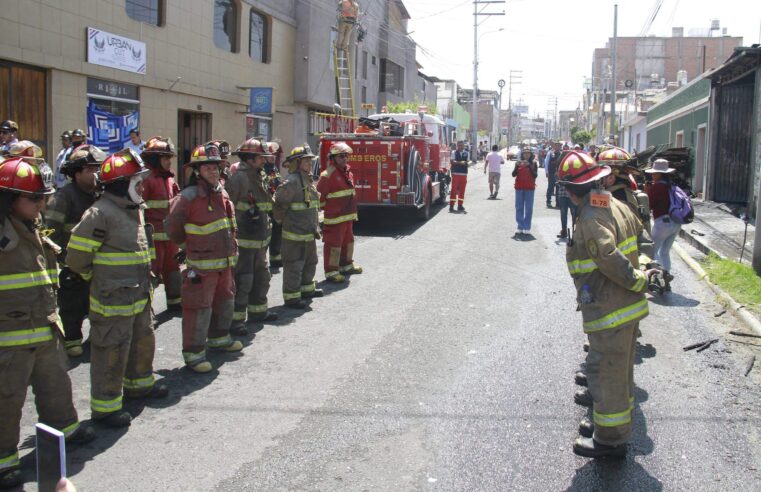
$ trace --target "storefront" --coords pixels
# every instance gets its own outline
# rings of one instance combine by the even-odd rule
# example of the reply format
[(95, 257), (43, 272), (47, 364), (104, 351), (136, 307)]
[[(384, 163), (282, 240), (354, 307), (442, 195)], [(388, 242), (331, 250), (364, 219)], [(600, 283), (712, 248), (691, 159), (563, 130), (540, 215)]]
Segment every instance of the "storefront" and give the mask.
[(45, 156), (50, 160), (47, 144), (47, 123), (48, 119), (47, 88), (47, 70), (31, 66), (0, 60), (0, 121), (8, 119), (15, 121), (19, 127), (18, 138), (32, 141), (43, 149)]

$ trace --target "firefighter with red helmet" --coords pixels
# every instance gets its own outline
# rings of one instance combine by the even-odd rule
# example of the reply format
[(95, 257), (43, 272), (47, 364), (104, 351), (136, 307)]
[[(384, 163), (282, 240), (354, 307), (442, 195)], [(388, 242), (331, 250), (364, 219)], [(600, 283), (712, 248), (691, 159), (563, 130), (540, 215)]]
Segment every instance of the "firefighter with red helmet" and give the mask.
[(362, 273), (362, 267), (354, 264), (353, 259), (354, 242), (353, 229), (353, 222), (358, 220), (356, 194), (352, 175), (348, 162), (349, 155), (354, 152), (346, 142), (334, 142), (328, 152), (329, 162), (326, 170), (322, 172), (317, 183), (317, 189), (320, 194), (321, 206), (324, 212), (323, 230), (324, 252), (324, 264), (325, 276), (328, 281), (339, 283), (345, 281), (345, 275)]
[(105, 192), (86, 212), (72, 231), (67, 248), (67, 266), (90, 282), (91, 406), (93, 418), (113, 427), (129, 426), (133, 416), (123, 408), (123, 398), (163, 398), (169, 393), (165, 384), (156, 382), (153, 373), (155, 342), (151, 304), (152, 288), (150, 265), (152, 257), (151, 239), (143, 218), (142, 182), (149, 170), (144, 167), (139, 156), (130, 149), (124, 149), (109, 156), (101, 163), (99, 177)]
[[(586, 361), (588, 390), (593, 410), (593, 421), (583, 421), (579, 429), (581, 435), (573, 445), (574, 453), (585, 457), (624, 456), (627, 451), (627, 444), (632, 432), (633, 388), (633, 371), (635, 344), (639, 321), (648, 315), (648, 306), (645, 293), (649, 272), (640, 271), (637, 238), (642, 229), (642, 225), (630, 208), (602, 189), (601, 180), (611, 173), (610, 167), (598, 165), (593, 158), (581, 152), (571, 151), (561, 161), (558, 171), (558, 179), (565, 187), (571, 200), (578, 208), (571, 238), (568, 243), (566, 255), (568, 268), (577, 290), (577, 301), (583, 317), (583, 327), (589, 341), (589, 350)], [(577, 403), (583, 404), (584, 389), (575, 396)]]
[(268, 214), (272, 211), (273, 199), (266, 184), (263, 167), (268, 153), (259, 139), (251, 138), (243, 142), (233, 153), (241, 159), (236, 171), (225, 183), (225, 188), (236, 209), (237, 235), (239, 254), (235, 272), (236, 295), (231, 333), (238, 335), (246, 335), (245, 325), (247, 316), (250, 321), (275, 321), (278, 315), (269, 311), (267, 297), (271, 278), (267, 257), (268, 248), (271, 237), (271, 222)]
[(286, 308), (303, 309), (307, 306), (304, 299), (323, 296), (323, 290), (317, 289), (314, 278), (318, 261), (315, 239), (320, 238), (318, 216), (319, 194), (314, 185), (311, 173), (314, 155), (307, 144), (293, 148), (285, 162), (289, 171), (284, 183), (278, 188), (274, 196), (275, 204), (273, 211), (274, 219), (282, 224), (283, 288), (283, 296)]
[(182, 292), (182, 307), (183, 357), (186, 364), (195, 372), (204, 373), (211, 371), (213, 367), (207, 359), (206, 348), (230, 352), (240, 351), (243, 347), (242, 343), (231, 338), (230, 334), (235, 292), (233, 273), (237, 259), (235, 208), (220, 182), (220, 176), (224, 166), (218, 146), (211, 144), (198, 146), (191, 154), (192, 173), (189, 184), (171, 204), (169, 214), (165, 221), (165, 229), (170, 239), (185, 250), (187, 268), (183, 271)]
[[(97, 173), (106, 155), (100, 148), (90, 145), (81, 145), (70, 153), (67, 160), (62, 163), (60, 172), (70, 181), (57, 191), (49, 203), (45, 212), (47, 225), (54, 230), (50, 239), (65, 248), (69, 241), (71, 232), (87, 210), (94, 204), (97, 194)], [(64, 346), (68, 355), (76, 358), (83, 354), (82, 343), (82, 324), (89, 311), (89, 282), (66, 266), (64, 249), (63, 263), (59, 277), (60, 287), (58, 291), (59, 314), (62, 322), (65, 336)]]
[(41, 232), (41, 214), (47, 196), (54, 192), (52, 171), (24, 158), (9, 158), (0, 164), (0, 294), (0, 379), (2, 386), (0, 393), (0, 489), (18, 486), (22, 481), (18, 452), (21, 418), (28, 386), (32, 385), (39, 421), (61, 430), (68, 443), (82, 443), (92, 440), (95, 435), (91, 428), (80, 426), (72, 398), (71, 382), (67, 373), (68, 361), (63, 346), (56, 308), (57, 265), (56, 258), (61, 249)]
[[(280, 175), (279, 168), (281, 163), (282, 149), (278, 142), (267, 142), (263, 145), (270, 155), (267, 155), (264, 169), (266, 176), (266, 180), (269, 191), (273, 195), (282, 182), (282, 176)], [(281, 253), (282, 235), (282, 226), (272, 218), (272, 212), (269, 212), (272, 226), (271, 237), (269, 248), (269, 254), (270, 268), (275, 269), (282, 267), (282, 257)]]
[(153, 227), (153, 237), (156, 253), (156, 257), (151, 266), (154, 275), (164, 283), (166, 295), (167, 310), (177, 312), (181, 310), (181, 278), (179, 264), (175, 257), (179, 252), (178, 246), (170, 240), (164, 229), (164, 221), (169, 212), (170, 203), (179, 193), (179, 188), (174, 179), (174, 175), (171, 170), (172, 159), (176, 156), (175, 148), (171, 139), (159, 136), (149, 138), (140, 156), (151, 172), (143, 182), (143, 197), (146, 206), (145, 213), (146, 222)]

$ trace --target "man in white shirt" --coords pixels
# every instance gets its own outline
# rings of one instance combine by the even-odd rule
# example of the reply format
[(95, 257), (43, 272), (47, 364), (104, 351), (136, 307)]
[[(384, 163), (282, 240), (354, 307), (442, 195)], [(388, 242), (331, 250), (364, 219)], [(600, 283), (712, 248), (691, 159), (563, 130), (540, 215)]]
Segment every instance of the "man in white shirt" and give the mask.
[(61, 142), (62, 148), (57, 155), (55, 165), (54, 183), (57, 188), (61, 188), (66, 185), (67, 181), (66, 176), (60, 172), (61, 167), (67, 158), (72, 145), (70, 132), (67, 130), (61, 134)]
[(125, 146), (125, 147), (133, 150), (136, 154), (140, 155), (144, 148), (145, 142), (141, 140), (139, 129), (134, 128), (129, 131), (130, 140)]
[(488, 173), (488, 179), (490, 194), (489, 199), (496, 199), (498, 193), (501, 174), (501, 166), (505, 164), (504, 158), (498, 153), (498, 145), (492, 145), (492, 151), (487, 154), (485, 158), (484, 173)]

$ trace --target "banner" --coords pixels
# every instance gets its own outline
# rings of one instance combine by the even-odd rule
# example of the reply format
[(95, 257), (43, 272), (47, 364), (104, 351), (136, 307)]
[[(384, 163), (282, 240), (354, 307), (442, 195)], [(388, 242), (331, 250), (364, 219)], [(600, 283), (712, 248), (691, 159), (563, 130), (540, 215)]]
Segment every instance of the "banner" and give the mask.
[(91, 27), (87, 27), (87, 62), (140, 74), (146, 74), (146, 63), (147, 55), (145, 43), (96, 29)]
[(98, 109), (95, 103), (91, 101), (87, 110), (88, 132), (88, 143), (96, 146), (108, 153), (112, 153), (123, 149), (129, 141), (129, 131), (134, 128), (138, 128), (139, 120), (139, 111), (135, 111), (126, 115), (115, 115), (105, 111)]

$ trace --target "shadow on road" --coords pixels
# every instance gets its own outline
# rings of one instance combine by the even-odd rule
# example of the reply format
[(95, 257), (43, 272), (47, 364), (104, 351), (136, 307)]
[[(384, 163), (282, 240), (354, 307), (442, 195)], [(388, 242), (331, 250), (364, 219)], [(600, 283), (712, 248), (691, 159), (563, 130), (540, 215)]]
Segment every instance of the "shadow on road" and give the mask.
[(699, 305), (701, 301), (686, 297), (678, 293), (672, 292), (665, 293), (662, 295), (654, 295), (649, 298), (649, 301), (660, 306), (673, 307), (695, 307)]
[[(412, 234), (428, 222), (416, 218), (416, 211), (411, 209), (390, 207), (388, 208), (365, 208), (360, 210), (359, 221), (354, 224), (353, 232), (355, 236), (366, 237), (390, 237), (398, 239)], [(430, 219), (432, 220), (447, 207), (442, 204), (431, 204)]]

